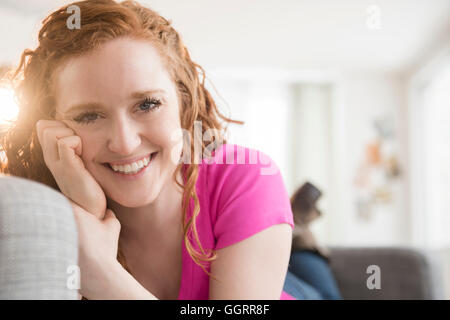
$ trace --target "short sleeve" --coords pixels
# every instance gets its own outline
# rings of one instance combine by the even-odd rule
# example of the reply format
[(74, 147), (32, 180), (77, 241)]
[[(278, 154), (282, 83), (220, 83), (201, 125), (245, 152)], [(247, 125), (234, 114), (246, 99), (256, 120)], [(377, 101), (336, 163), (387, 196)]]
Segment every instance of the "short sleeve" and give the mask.
[(216, 249), (220, 249), (245, 239), (273, 225), (287, 223), (294, 229), (293, 217), (289, 197), (282, 178), (281, 172), (275, 162), (266, 155), (258, 151), (258, 163), (249, 163), (248, 155), (249, 149), (246, 148), (246, 163), (222, 164), (220, 176), (215, 187), (218, 193), (216, 219), (213, 229), (216, 240)]

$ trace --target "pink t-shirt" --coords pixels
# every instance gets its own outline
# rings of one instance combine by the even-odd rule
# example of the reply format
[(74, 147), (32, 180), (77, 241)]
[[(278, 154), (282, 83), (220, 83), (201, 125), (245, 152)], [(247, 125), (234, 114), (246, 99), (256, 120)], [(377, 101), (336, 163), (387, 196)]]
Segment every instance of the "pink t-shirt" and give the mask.
[[(266, 155), (259, 151), (232, 144), (221, 145), (213, 154), (211, 158), (204, 158), (199, 165), (199, 172), (196, 189), (200, 205), (200, 211), (196, 221), (198, 235), (204, 249), (221, 249), (245, 239), (273, 225), (287, 223), (294, 229), (293, 217), (288, 194), (285, 188), (280, 171), (274, 162)], [(190, 258), (183, 241), (182, 252), (182, 271), (181, 282), (178, 300), (209, 300), (209, 276)], [(295, 298), (283, 291), (280, 300), (295, 300)], [(191, 198), (189, 209), (189, 218), (193, 214), (194, 202)], [(200, 252), (195, 240), (191, 236), (191, 243)], [(210, 273), (210, 263), (206, 268)]]

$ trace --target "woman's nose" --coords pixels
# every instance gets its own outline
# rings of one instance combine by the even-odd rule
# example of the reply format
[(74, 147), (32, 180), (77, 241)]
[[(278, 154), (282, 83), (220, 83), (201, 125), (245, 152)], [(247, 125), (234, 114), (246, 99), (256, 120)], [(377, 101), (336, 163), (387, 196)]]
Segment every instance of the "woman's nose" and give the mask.
[(126, 119), (121, 119), (114, 122), (111, 126), (109, 136), (108, 144), (108, 148), (113, 152), (123, 155), (128, 155), (132, 154), (135, 149), (141, 144), (141, 139), (139, 133), (138, 127), (130, 121)]

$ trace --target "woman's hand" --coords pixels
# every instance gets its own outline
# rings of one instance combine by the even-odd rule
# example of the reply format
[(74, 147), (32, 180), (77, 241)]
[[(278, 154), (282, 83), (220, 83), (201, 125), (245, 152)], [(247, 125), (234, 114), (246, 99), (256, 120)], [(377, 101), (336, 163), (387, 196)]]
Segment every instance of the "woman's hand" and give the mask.
[(120, 223), (110, 209), (107, 210), (103, 219), (99, 219), (88, 212), (69, 199), (73, 209), (78, 231), (79, 251), (78, 264), (80, 268), (80, 278), (81, 286), (79, 293), (89, 299), (103, 299), (111, 294), (110, 290), (115, 286), (117, 282), (115, 278), (120, 278), (125, 271), (120, 265), (117, 259), (118, 241), (121, 227)]
[(80, 157), (82, 153), (82, 145), (81, 138), (75, 134), (73, 130), (60, 121), (52, 120), (39, 120), (36, 125), (37, 135), (42, 148), (45, 163), (53, 175), (62, 193), (71, 200), (98, 218), (102, 218), (105, 214), (107, 204), (105, 195), (101, 187), (84, 166), (82, 159)]

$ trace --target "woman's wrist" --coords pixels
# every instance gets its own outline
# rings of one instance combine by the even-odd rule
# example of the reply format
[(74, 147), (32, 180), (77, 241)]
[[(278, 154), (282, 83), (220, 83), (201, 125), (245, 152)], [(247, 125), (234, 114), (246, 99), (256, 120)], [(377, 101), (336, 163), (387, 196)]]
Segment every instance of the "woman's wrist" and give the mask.
[(105, 292), (106, 296), (101, 299), (110, 300), (159, 300), (147, 290), (126, 270), (123, 267), (119, 262), (113, 263), (113, 265), (109, 274), (109, 283), (111, 284), (111, 288)]

